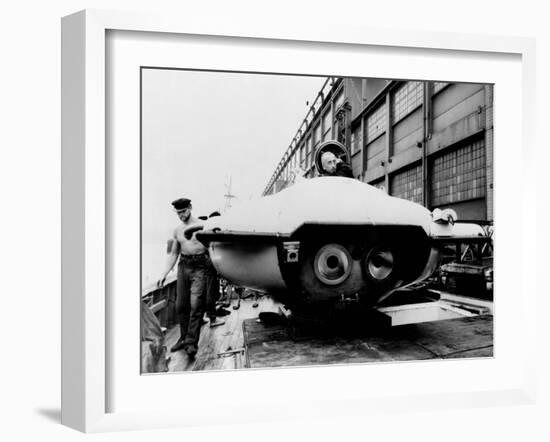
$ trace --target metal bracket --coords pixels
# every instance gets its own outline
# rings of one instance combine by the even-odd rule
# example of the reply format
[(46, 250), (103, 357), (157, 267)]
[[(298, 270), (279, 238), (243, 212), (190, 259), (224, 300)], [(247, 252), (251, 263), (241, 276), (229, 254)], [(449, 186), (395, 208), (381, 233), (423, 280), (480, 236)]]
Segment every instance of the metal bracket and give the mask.
[(285, 254), (285, 263), (295, 263), (299, 262), (299, 256), (300, 242), (298, 241), (285, 241), (287, 242), (283, 242), (283, 246), (286, 253)]
[(356, 293), (352, 296), (350, 296), (346, 297), (342, 292), (339, 302), (340, 302), (343, 304), (355, 303), (359, 303), (359, 295), (360, 294)]
[(241, 353), (244, 354), (245, 350), (244, 346), (243, 348), (239, 348), (225, 351), (226, 352), (221, 352), (217, 354), (218, 359), (219, 358), (224, 357), (234, 356), (233, 355)]

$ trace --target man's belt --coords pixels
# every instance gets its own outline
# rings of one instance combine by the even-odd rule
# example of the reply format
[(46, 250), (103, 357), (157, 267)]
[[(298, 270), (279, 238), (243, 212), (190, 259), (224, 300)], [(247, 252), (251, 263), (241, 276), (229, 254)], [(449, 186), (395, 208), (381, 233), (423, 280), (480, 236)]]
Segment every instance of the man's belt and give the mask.
[(180, 254), (180, 258), (185, 261), (198, 261), (207, 260), (205, 259), (209, 256), (205, 253), (201, 253), (203, 254), (192, 254), (194, 255), (186, 254)]

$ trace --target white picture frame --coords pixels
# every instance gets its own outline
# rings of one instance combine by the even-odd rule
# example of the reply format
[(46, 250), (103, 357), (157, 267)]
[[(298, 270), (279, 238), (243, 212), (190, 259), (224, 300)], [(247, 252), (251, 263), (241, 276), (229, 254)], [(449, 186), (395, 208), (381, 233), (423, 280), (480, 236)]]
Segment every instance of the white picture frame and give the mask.
[[(340, 26), (298, 26), (291, 24), (212, 22), (196, 19), (182, 22), (179, 18), (138, 13), (87, 10), (65, 17), (62, 22), (62, 365), (62, 423), (85, 432), (93, 432), (208, 424), (214, 416), (205, 414), (206, 407), (196, 407), (194, 414), (184, 409), (160, 410), (153, 406), (132, 411), (109, 411), (108, 396), (113, 387), (107, 375), (110, 357), (107, 335), (112, 313), (107, 298), (110, 231), (107, 227), (111, 221), (106, 126), (107, 113), (106, 38), (108, 32), (146, 32), (175, 36), (210, 36), (285, 43), (285, 47), (302, 41), (312, 45), (335, 44), (342, 49), (367, 46), (381, 53), (385, 50), (414, 51), (429, 54), (472, 54), (481, 61), (485, 53), (516, 57), (521, 67), (521, 88), (518, 97), (523, 107), (520, 127), (516, 128), (525, 168), (535, 159), (534, 137), (535, 49), (533, 40), (524, 38), (402, 31), (398, 32)], [(381, 410), (392, 412), (409, 409), (461, 408), (475, 405), (524, 404), (533, 403), (536, 391), (534, 346), (536, 323), (526, 316), (518, 316), (525, 345), (518, 356), (518, 366), (507, 384), (486, 389), (475, 386), (461, 392), (430, 391), (425, 394), (391, 394), (373, 397), (361, 390), (352, 396), (334, 391), (326, 399), (310, 397), (307, 408), (290, 393), (297, 405), (281, 409), (277, 401), (270, 407), (258, 400), (254, 412), (240, 418), (239, 422), (334, 415), (333, 402), (338, 399), (338, 415), (358, 415)], [(517, 218), (521, 223), (518, 233), (518, 252), (524, 266), (535, 234), (527, 228), (525, 221), (535, 217), (535, 195), (522, 187), (516, 190), (524, 202)], [(523, 276), (518, 283), (522, 294), (519, 307), (535, 302), (534, 281)], [(312, 373), (294, 370), (283, 370), (275, 377), (302, 382)], [(264, 382), (269, 372), (232, 374), (241, 383), (254, 376), (257, 382)], [(497, 306), (496, 323), (505, 324), (506, 311)], [(351, 378), (358, 377), (363, 367), (355, 366), (346, 373)], [(326, 380), (339, 374), (333, 370), (322, 372)], [(495, 360), (499, 358), (499, 334), (497, 328)], [(176, 377), (164, 377), (162, 383), (176, 383)], [(498, 266), (495, 278), (495, 291), (499, 286)], [(469, 361), (454, 362), (467, 369)], [(499, 113), (499, 100), (497, 94), (495, 110)], [(503, 257), (501, 269), (507, 268)], [(155, 377), (149, 377), (150, 384), (155, 382)]]

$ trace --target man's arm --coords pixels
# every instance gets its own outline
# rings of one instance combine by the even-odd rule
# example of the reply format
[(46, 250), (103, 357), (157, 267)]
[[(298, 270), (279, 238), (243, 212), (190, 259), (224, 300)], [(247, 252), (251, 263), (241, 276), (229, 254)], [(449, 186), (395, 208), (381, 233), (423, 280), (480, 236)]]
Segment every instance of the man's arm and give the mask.
[(158, 280), (157, 285), (160, 289), (164, 286), (165, 280), (168, 274), (174, 266), (177, 260), (180, 253), (180, 245), (177, 239), (176, 230), (174, 230), (172, 237), (169, 241), (169, 245), (168, 256), (167, 256), (165, 268), (161, 275), (160, 279)]
[(187, 240), (191, 240), (196, 232), (202, 230), (203, 228), (203, 223), (197, 223), (187, 227), (184, 231), (184, 235)]

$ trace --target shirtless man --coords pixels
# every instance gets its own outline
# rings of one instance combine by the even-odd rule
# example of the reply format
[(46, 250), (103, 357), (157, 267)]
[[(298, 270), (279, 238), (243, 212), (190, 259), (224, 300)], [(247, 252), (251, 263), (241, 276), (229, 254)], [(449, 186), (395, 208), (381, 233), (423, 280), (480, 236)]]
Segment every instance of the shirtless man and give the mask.
[(207, 272), (210, 265), (210, 260), (204, 245), (197, 240), (194, 233), (188, 240), (184, 235), (184, 231), (190, 227), (203, 224), (202, 222), (193, 216), (191, 212), (192, 208), (191, 201), (185, 197), (171, 202), (181, 223), (174, 231), (171, 240), (171, 245), (165, 269), (157, 283), (158, 287), (163, 287), (167, 274), (171, 271), (179, 257), (177, 280), (176, 312), (180, 325), (180, 338), (171, 349), (172, 353), (184, 349), (190, 358), (194, 358), (198, 349), (198, 343), (203, 312), (203, 307), (206, 284)]

